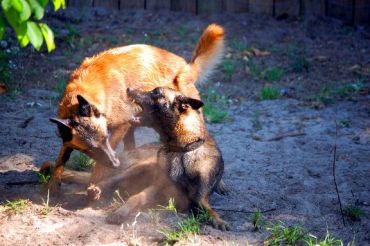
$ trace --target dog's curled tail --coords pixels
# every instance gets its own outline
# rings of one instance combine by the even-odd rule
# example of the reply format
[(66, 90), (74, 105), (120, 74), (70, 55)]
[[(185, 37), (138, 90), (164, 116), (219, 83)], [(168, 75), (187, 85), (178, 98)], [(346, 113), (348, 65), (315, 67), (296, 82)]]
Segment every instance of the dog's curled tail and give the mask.
[(198, 72), (197, 81), (201, 83), (207, 79), (211, 74), (214, 68), (221, 62), (224, 50), (224, 28), (216, 24), (210, 24), (204, 31), (193, 53), (191, 61), (190, 66)]

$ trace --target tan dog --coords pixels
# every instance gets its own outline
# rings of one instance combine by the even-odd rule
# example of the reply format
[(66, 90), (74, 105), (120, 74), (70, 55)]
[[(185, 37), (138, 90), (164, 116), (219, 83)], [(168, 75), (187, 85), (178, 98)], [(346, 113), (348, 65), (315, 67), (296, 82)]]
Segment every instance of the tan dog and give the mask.
[(222, 230), (228, 229), (228, 225), (220, 217), (211, 207), (209, 203), (209, 197), (219, 186), (224, 170), (224, 162), (220, 151), (216, 143), (207, 131), (200, 109), (204, 104), (200, 100), (188, 97), (170, 88), (159, 87), (149, 92), (128, 89), (128, 94), (138, 104), (142, 107), (143, 111), (140, 117), (136, 117), (132, 120), (140, 125), (153, 127), (160, 134), (161, 140), (164, 145), (158, 152), (158, 161), (159, 165), (171, 178), (175, 183), (180, 185), (184, 189), (191, 202), (206, 209), (210, 215), (214, 226)]
[[(104, 165), (111, 167), (117, 167), (120, 163), (114, 151), (120, 140), (124, 138), (125, 149), (134, 148), (134, 137), (129, 121), (135, 112), (131, 100), (127, 99), (126, 91), (127, 87), (148, 91), (158, 86), (167, 86), (182, 92), (184, 95), (199, 98), (199, 93), (194, 85), (196, 81), (204, 80), (212, 71), (215, 66), (220, 60), (223, 52), (224, 42), (224, 31), (222, 27), (212, 24), (204, 31), (197, 45), (190, 63), (188, 63), (181, 57), (162, 49), (147, 45), (133, 45), (112, 49), (101, 53), (94, 57), (85, 59), (81, 66), (73, 72), (59, 105), (58, 118), (50, 120), (57, 124), (60, 135), (63, 141), (63, 145), (57, 158), (56, 165), (49, 187), (52, 191), (58, 189), (65, 164), (74, 148), (80, 150)], [(98, 181), (100, 175), (98, 171), (104, 167), (95, 169), (91, 179)]]

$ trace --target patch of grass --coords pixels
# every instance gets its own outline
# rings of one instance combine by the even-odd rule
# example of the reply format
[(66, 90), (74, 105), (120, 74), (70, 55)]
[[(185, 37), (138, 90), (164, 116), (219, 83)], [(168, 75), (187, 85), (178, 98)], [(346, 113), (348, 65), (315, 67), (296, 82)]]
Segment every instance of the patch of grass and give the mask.
[(342, 128), (347, 128), (351, 126), (351, 122), (352, 123), (350, 119), (343, 119), (339, 120), (339, 126), (344, 127)]
[(47, 184), (51, 178), (51, 175), (50, 174), (46, 174), (39, 172), (37, 174), (39, 183), (42, 184)]
[(210, 221), (210, 216), (207, 210), (201, 207), (195, 211), (196, 215), (193, 214), (187, 217), (183, 220), (179, 222), (178, 222), (176, 230), (164, 228), (158, 231), (165, 236), (164, 243), (167, 244), (173, 245), (175, 243), (179, 241), (186, 240), (189, 236), (198, 234), (200, 233), (201, 225), (206, 223)]
[(232, 50), (235, 50), (240, 52), (241, 51), (250, 50), (250, 49), (245, 43), (238, 40), (234, 40), (232, 41), (231, 41), (229, 45)]
[(261, 210), (255, 210), (255, 211), (252, 216), (252, 221), (253, 229), (254, 231), (258, 231), (260, 228), (262, 224), (262, 215), (260, 211)]
[(159, 206), (159, 209), (157, 210), (163, 210), (170, 211), (176, 213), (177, 213), (177, 211), (174, 198), (170, 198), (167, 206)]
[(349, 83), (338, 87), (325, 87), (321, 89), (318, 95), (313, 97), (314, 100), (319, 101), (326, 105), (331, 103), (335, 101), (335, 99), (349, 99), (351, 98), (353, 94), (360, 92), (364, 87), (363, 82), (361, 81), (357, 81), (353, 83)]
[(236, 71), (236, 66), (234, 62), (230, 59), (225, 59), (222, 64), (222, 70), (226, 75), (229, 78), (230, 82), (233, 75)]
[(188, 34), (189, 34), (190, 30), (188, 27), (184, 26), (180, 26), (178, 29), (178, 33), (181, 39), (184, 40), (186, 39)]
[(62, 77), (59, 77), (57, 80), (57, 82), (55, 86), (55, 90), (58, 94), (60, 99), (63, 95), (66, 87), (66, 79)]
[(260, 79), (262, 75), (262, 69), (255, 64), (251, 59), (250, 61), (248, 61), (247, 65), (249, 69), (251, 76), (255, 79)]
[(253, 114), (251, 120), (252, 126), (255, 131), (258, 131), (262, 129), (262, 125), (260, 121), (260, 117), (261, 113), (259, 110), (255, 110)]
[(22, 214), (30, 204), (30, 201), (26, 199), (18, 199), (12, 201), (6, 200), (6, 202), (2, 204), (7, 212), (11, 212), (15, 214)]
[(263, 71), (262, 74), (263, 78), (268, 81), (271, 82), (277, 81), (281, 79), (284, 73), (284, 70), (280, 68), (276, 67), (272, 67), (274, 68), (270, 68)]
[(202, 94), (202, 99), (205, 104), (203, 108), (203, 112), (206, 120), (210, 123), (220, 123), (226, 121), (228, 118), (228, 113), (226, 110), (228, 105), (228, 101), (226, 96), (219, 93), (214, 90), (208, 90), (207, 92)]
[(1, 49), (0, 52), (0, 81), (8, 86), (9, 86), (10, 81), (11, 77), (11, 71), (10, 67), (9, 58), (7, 54), (5, 49)]
[(76, 26), (72, 24), (67, 24), (67, 28), (68, 32), (67, 37), (66, 35), (65, 39), (70, 47), (73, 48), (77, 47), (75, 45), (75, 44), (77, 40), (78, 32)]
[(78, 151), (74, 151), (76, 152), (73, 152), (70, 159), (67, 163), (67, 164), (71, 169), (79, 171), (84, 171), (89, 170), (95, 165), (95, 161), (91, 158), (84, 154)]
[(365, 212), (360, 208), (355, 206), (351, 206), (345, 209), (345, 213), (351, 220), (356, 221), (360, 221), (361, 219), (365, 214)]
[(289, 70), (296, 73), (308, 72), (311, 66), (310, 62), (303, 56), (292, 56), (291, 61), (291, 62), (289, 65)]
[(302, 227), (300, 226), (295, 225), (293, 226), (289, 226), (285, 225), (282, 221), (279, 221), (266, 229), (269, 231), (271, 231), (271, 235), (266, 239), (265, 244), (266, 245), (296, 245), (300, 243), (303, 243), (306, 238), (306, 236)]
[(278, 99), (280, 95), (280, 91), (276, 88), (271, 86), (264, 86), (261, 91), (260, 94), (260, 99), (263, 100), (271, 100)]
[[(344, 245), (342, 240), (334, 238), (333, 235), (331, 235), (329, 231), (327, 231), (325, 236), (324, 239), (320, 240), (315, 236), (313, 235), (308, 235), (307, 239), (305, 241), (308, 246), (342, 246)], [(353, 241), (347, 244), (347, 246), (354, 246), (354, 239)]]
[(197, 218), (193, 215), (191, 215), (183, 220), (177, 224), (177, 229), (174, 230), (170, 229), (161, 229), (159, 232), (164, 235), (164, 243), (172, 245), (178, 241), (184, 240), (190, 236), (190, 235), (199, 234), (201, 228), (201, 224)]

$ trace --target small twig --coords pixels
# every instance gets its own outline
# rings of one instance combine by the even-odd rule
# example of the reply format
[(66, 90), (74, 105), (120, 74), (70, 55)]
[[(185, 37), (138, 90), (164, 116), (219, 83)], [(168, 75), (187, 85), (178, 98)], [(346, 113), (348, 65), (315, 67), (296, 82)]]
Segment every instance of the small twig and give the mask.
[[(214, 209), (222, 211), (230, 212), (239, 213), (244, 213), (249, 214), (257, 212), (255, 211), (239, 210), (233, 209), (229, 209), (218, 207), (214, 207)], [(276, 208), (273, 208), (269, 209), (260, 211), (258, 212), (264, 213), (271, 212), (277, 210)]]
[[(344, 215), (342, 207), (342, 204), (338, 188), (336, 180), (336, 152), (337, 148), (336, 141), (334, 146), (333, 153), (333, 163), (332, 167), (333, 173), (333, 177), (335, 188), (337, 195), (338, 200), (341, 214), (344, 227), (345, 226), (346, 226), (345, 222)], [(337, 138), (337, 130), (338, 128), (337, 123), (335, 120), (336, 128), (336, 135), (335, 135)]]
[(254, 140), (261, 141), (278, 141), (284, 138), (289, 137), (293, 137), (305, 135), (305, 132), (287, 132), (289, 133), (285, 133), (279, 134), (271, 138), (265, 139), (264, 139), (261, 137), (254, 134), (251, 135), (251, 136)]
[(18, 125), (19, 128), (26, 128), (28, 126), (29, 122), (31, 122), (34, 118), (34, 116), (30, 116), (32, 117), (29, 117), (23, 121), (23, 122)]

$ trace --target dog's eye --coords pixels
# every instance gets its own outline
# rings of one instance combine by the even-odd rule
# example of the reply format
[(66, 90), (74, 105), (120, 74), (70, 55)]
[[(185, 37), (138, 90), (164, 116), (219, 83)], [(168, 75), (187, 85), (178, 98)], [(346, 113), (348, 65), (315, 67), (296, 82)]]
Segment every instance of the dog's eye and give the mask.
[(161, 93), (159, 88), (155, 88), (157, 89), (152, 90), (150, 94), (151, 98), (154, 99), (162, 98), (163, 96)]

